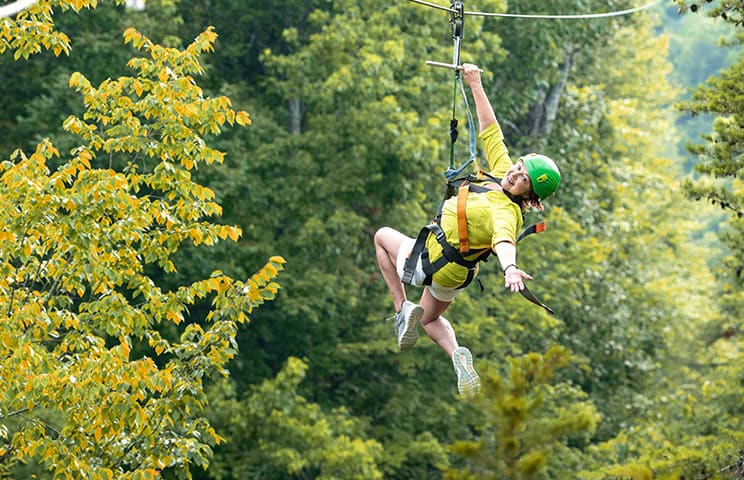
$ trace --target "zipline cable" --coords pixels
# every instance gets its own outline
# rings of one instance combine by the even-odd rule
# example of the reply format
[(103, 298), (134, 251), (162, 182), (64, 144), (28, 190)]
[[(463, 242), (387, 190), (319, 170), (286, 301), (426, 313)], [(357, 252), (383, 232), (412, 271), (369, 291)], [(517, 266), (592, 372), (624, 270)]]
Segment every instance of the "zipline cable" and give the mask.
[[(551, 14), (521, 14), (495, 13), (472, 11), (464, 11), (465, 15), (513, 18), (536, 19), (585, 19), (602, 18), (625, 15), (652, 8), (663, 0), (656, 0), (645, 5), (624, 10), (604, 13), (555, 15)], [(421, 0), (410, 0), (411, 2), (449, 12), (454, 12), (450, 8)]]
[(0, 7), (0, 18), (8, 17), (12, 16), (36, 3), (37, 0), (19, 0), (11, 4)]

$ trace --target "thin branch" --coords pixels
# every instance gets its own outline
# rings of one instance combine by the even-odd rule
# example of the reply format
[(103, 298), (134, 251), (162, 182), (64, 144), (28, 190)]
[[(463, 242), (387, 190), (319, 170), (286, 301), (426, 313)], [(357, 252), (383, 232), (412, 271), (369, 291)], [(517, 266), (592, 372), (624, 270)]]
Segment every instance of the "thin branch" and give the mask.
[(22, 414), (30, 410), (27, 408), (23, 408), (12, 412), (11, 412), (6, 415), (0, 415), (0, 419), (3, 419)]

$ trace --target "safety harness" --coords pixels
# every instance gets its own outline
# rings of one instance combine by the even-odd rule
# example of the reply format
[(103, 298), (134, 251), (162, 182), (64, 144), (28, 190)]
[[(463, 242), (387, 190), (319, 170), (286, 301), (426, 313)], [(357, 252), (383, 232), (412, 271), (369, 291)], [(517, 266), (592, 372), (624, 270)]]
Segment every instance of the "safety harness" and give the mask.
[[(433, 275), (447, 264), (455, 263), (468, 269), (465, 281), (457, 288), (462, 289), (471, 283), (475, 277), (476, 265), (482, 261), (486, 261), (492, 250), (489, 248), (471, 251), (468, 238), (466, 209), (468, 192), (483, 193), (494, 190), (473, 182), (491, 181), (500, 184), (500, 180), (482, 171), (480, 176), (470, 174), (464, 177), (448, 180), (445, 195), (439, 206), (433, 222), (423, 227), (418, 234), (412, 250), (404, 265), (402, 281), (407, 284), (412, 284), (415, 267), (420, 256), (425, 277), (423, 281), (423, 285), (431, 285)], [(449, 243), (441, 227), (441, 220), (443, 204), (456, 193), (457, 197), (457, 219), (459, 244), (457, 249)], [(431, 233), (442, 248), (442, 256), (433, 262), (430, 261), (429, 252), (425, 243)], [(530, 234), (543, 232), (545, 228), (544, 221), (530, 226), (521, 231), (516, 240), (517, 243)], [(541, 302), (525, 287), (520, 292), (527, 300), (545, 309), (548, 313), (553, 314), (553, 310)], [(518, 199), (504, 191), (508, 198), (519, 205)], [(484, 287), (479, 283), (482, 292)]]

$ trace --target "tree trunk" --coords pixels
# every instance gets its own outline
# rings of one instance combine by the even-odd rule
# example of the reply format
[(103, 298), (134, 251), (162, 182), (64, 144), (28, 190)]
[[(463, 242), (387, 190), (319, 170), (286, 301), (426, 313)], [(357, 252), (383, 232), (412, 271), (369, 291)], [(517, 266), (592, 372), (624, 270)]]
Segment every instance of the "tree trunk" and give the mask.
[(290, 116), (289, 121), (289, 130), (291, 134), (297, 134), (301, 133), (302, 105), (300, 99), (290, 99), (288, 102), (288, 107)]
[(564, 63), (561, 65), (557, 81), (551, 85), (547, 92), (543, 94), (543, 99), (535, 104), (530, 110), (528, 121), (528, 136), (532, 138), (533, 149), (539, 144), (539, 138), (548, 136), (551, 133), (556, 116), (557, 116), (559, 103), (568, 81), (569, 76), (577, 51), (576, 49), (571, 48)]

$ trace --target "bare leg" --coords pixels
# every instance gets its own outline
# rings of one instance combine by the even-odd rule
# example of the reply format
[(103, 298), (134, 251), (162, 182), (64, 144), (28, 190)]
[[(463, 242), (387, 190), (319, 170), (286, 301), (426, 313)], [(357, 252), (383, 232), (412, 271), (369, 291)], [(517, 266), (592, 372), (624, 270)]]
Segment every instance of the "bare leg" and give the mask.
[(390, 292), (396, 312), (400, 311), (402, 305), (406, 298), (406, 293), (400, 278), (397, 273), (396, 262), (399, 251), (403, 242), (411, 238), (389, 227), (383, 227), (376, 232), (374, 238), (377, 260), (382, 275)]
[(445, 351), (452, 360), (456, 375), (458, 392), (466, 398), (471, 398), (480, 390), (480, 381), (478, 375), (473, 367), (472, 354), (468, 349), (459, 347), (456, 338), (454, 331), (449, 321), (441, 315), (447, 308), (451, 302), (442, 302), (433, 297), (428, 287), (424, 289), (420, 302), (424, 310), (424, 314), (421, 320), (422, 325), (429, 336), (437, 345)]
[(451, 302), (443, 302), (433, 297), (428, 288), (425, 288), (420, 301), (420, 304), (424, 310), (424, 314), (421, 321), (423, 327), (430, 338), (451, 357), (453, 352), (458, 346), (454, 330), (448, 320), (441, 315), (448, 307)]

